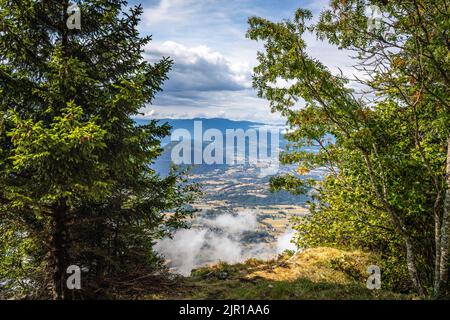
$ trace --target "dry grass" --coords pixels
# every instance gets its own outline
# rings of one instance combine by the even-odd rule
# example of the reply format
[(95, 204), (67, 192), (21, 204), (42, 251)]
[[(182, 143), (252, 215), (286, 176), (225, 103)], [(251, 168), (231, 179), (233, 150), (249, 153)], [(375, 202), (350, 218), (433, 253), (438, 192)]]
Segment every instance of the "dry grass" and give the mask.
[(376, 260), (369, 255), (358, 251), (348, 252), (330, 248), (317, 248), (306, 250), (291, 257), (287, 256), (283, 256), (272, 263), (262, 265), (260, 269), (250, 273), (248, 278), (260, 278), (273, 281), (293, 281), (299, 278), (306, 278), (314, 282), (331, 282), (343, 284), (351, 282), (360, 278), (364, 278), (366, 269), (370, 264), (376, 264)]
[(385, 290), (370, 290), (366, 288), (366, 280), (368, 276), (366, 270), (368, 266), (377, 262), (377, 258), (365, 252), (355, 251), (348, 252), (330, 248), (315, 248), (293, 255), (285, 254), (274, 260), (268, 261), (260, 261), (252, 258), (244, 263), (232, 265), (223, 263), (194, 270), (191, 277), (185, 278), (180, 282), (175, 291), (157, 292), (144, 296), (148, 299), (254, 299), (326, 299), (330, 300), (343, 299), (412, 299), (412, 296), (396, 294)]

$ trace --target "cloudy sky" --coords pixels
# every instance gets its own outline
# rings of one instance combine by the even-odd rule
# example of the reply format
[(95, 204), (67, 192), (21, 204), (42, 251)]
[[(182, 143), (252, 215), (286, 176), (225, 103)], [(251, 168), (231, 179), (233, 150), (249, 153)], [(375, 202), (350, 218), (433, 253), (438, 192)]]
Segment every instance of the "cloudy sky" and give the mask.
[[(146, 107), (143, 111), (146, 118), (166, 118), (220, 117), (232, 119), (241, 119), (271, 123), (283, 121), (279, 115), (270, 113), (267, 101), (257, 98), (255, 90), (251, 86), (251, 78), (252, 68), (257, 64), (256, 54), (262, 45), (245, 38), (248, 16), (258, 16), (277, 21), (292, 17), (296, 9), (300, 7), (311, 9), (316, 17), (327, 5), (329, 0), (152, 0), (131, 1), (131, 4), (141, 2), (144, 9), (140, 30), (142, 35), (152, 35), (153, 40), (146, 49), (146, 58), (150, 60), (164, 56), (172, 57), (175, 64), (164, 87), (164, 91), (158, 95), (153, 104)], [(352, 64), (346, 52), (341, 52), (329, 45), (316, 40), (311, 35), (308, 39), (310, 53), (336, 71), (338, 66), (344, 70)]]

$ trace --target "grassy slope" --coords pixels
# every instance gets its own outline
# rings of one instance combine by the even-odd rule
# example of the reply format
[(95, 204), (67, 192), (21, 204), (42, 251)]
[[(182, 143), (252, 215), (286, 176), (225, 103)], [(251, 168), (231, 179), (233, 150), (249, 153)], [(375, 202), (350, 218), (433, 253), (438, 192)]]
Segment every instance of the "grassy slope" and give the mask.
[(159, 292), (147, 295), (140, 298), (151, 299), (307, 299), (412, 299), (412, 296), (402, 295), (382, 290), (370, 290), (366, 288), (366, 280), (368, 276), (366, 270), (369, 265), (376, 264), (376, 259), (368, 254), (358, 251), (349, 252), (328, 248), (315, 248), (290, 256), (286, 254), (275, 260), (269, 261), (250, 260), (242, 264), (230, 265), (222, 263), (211, 267), (200, 268), (193, 272), (191, 277), (178, 279), (174, 282), (178, 285), (167, 287)]

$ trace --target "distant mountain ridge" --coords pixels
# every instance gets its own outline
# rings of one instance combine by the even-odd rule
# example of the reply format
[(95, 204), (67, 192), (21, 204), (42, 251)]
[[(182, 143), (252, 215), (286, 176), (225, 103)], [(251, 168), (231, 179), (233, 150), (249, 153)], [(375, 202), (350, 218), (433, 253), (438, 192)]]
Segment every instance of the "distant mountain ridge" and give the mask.
[[(280, 133), (283, 126), (279, 125), (269, 124), (244, 120), (232, 120), (224, 118), (203, 118), (181, 119), (176, 119), (164, 118), (162, 119), (135, 119), (136, 125), (144, 125), (148, 123), (152, 120), (157, 120), (160, 124), (167, 123), (172, 127), (172, 132), (177, 129), (183, 129), (188, 130), (192, 138), (194, 135), (194, 125), (196, 121), (201, 121), (203, 132), (210, 129), (217, 129), (225, 135), (227, 129), (233, 129), (231, 130), (241, 129), (245, 131), (249, 129), (257, 129), (263, 127), (276, 127), (280, 128)], [(171, 137), (169, 136), (162, 139), (162, 145), (168, 145), (171, 141)], [(283, 135), (280, 135), (281, 144), (284, 146), (283, 139), (284, 141)]]
[(193, 131), (195, 121), (201, 121), (203, 126), (203, 130), (214, 128), (223, 131), (226, 129), (245, 129), (266, 126), (270, 126), (272, 125), (260, 122), (256, 122), (244, 120), (232, 120), (224, 118), (203, 118), (181, 119), (161, 118), (163, 119), (134, 119), (138, 125), (143, 125), (153, 120), (157, 120), (160, 124), (167, 123), (172, 126), (172, 129), (178, 129), (180, 128), (189, 130), (190, 132)]

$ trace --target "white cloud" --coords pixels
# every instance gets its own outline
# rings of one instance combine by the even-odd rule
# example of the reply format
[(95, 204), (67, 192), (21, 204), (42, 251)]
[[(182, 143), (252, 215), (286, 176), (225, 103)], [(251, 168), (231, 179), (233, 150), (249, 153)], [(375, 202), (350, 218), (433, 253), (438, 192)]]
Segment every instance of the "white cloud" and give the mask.
[(187, 47), (182, 44), (172, 41), (167, 41), (159, 45), (152, 43), (147, 46), (146, 51), (149, 60), (156, 60), (163, 56), (169, 57), (174, 60), (174, 67), (164, 88), (167, 91), (233, 91), (251, 88), (251, 69), (248, 63), (240, 63), (232, 62), (220, 53), (204, 45), (200, 45), (195, 47)]
[(245, 210), (240, 212), (236, 215), (228, 214), (224, 214), (220, 215), (214, 219), (202, 219), (200, 223), (203, 225), (209, 226), (211, 228), (217, 228), (222, 230), (228, 233), (233, 235), (237, 235), (241, 234), (246, 231), (250, 231), (256, 229), (257, 225), (256, 213), (249, 210)]
[(223, 54), (203, 45), (191, 47), (172, 41), (168, 41), (161, 43), (151, 43), (146, 47), (145, 56), (150, 61), (157, 61), (163, 56), (173, 58), (174, 66), (169, 75), (169, 79), (163, 86), (164, 91), (158, 95), (153, 104), (141, 110), (145, 118), (184, 118), (203, 117), (207, 118), (222, 117), (237, 120), (248, 120), (268, 122), (281, 122), (281, 117), (270, 112), (267, 101), (256, 96), (256, 91), (252, 89), (251, 82), (252, 67), (249, 62), (232, 61)]
[(144, 113), (150, 110), (155, 110), (154, 114), (147, 118), (176, 118), (183, 119), (199, 117), (200, 118), (213, 118), (218, 117), (227, 118), (233, 120), (243, 120), (270, 123), (283, 123), (286, 121), (277, 113), (271, 113), (267, 101), (263, 99), (257, 98), (254, 90), (243, 90), (239, 91), (221, 91), (199, 92), (181, 92), (177, 96), (178, 92), (164, 92), (158, 95), (153, 104), (140, 111)]
[(199, 2), (194, 0), (161, 0), (157, 5), (149, 6), (144, 9), (143, 20), (144, 26), (153, 26), (158, 25), (164, 23), (170, 23), (187, 21), (191, 20), (189, 18), (198, 11), (198, 6)]
[(226, 213), (211, 217), (202, 214), (194, 219), (191, 229), (182, 229), (175, 232), (172, 238), (167, 237), (158, 241), (154, 248), (161, 255), (165, 258), (172, 270), (183, 275), (188, 276), (192, 269), (205, 265), (221, 261), (229, 263), (233, 263), (242, 262), (250, 258), (269, 259), (275, 257), (277, 253), (281, 253), (287, 250), (291, 250), (296, 251), (296, 245), (290, 242), (294, 235), (294, 231), (289, 229), (277, 238), (276, 247), (262, 240), (255, 242), (247, 243), (243, 240), (243, 236), (247, 233), (258, 232), (259, 228), (257, 217), (258, 212), (253, 210), (243, 210), (234, 214)]
[(291, 241), (293, 240), (295, 235), (295, 231), (291, 229), (290, 229), (280, 236), (277, 240), (277, 253), (280, 254), (287, 250), (293, 251), (297, 251), (297, 247), (296, 244)]
[(184, 229), (176, 231), (172, 238), (165, 238), (159, 241), (155, 247), (156, 252), (162, 255), (168, 260), (171, 267), (178, 273), (185, 275), (189, 275), (192, 269), (209, 263), (216, 263), (220, 261), (231, 263), (236, 263), (247, 259), (254, 256), (264, 257), (275, 253), (263, 243), (258, 243), (251, 246), (244, 246), (241, 238), (244, 232), (250, 231), (255, 231), (257, 227), (256, 212), (245, 210), (235, 215), (229, 214), (225, 214), (214, 217), (198, 217), (192, 225), (197, 226), (187, 230)]
[[(327, 7), (328, 0), (306, 0), (300, 1), (274, 0), (148, 0), (144, 2), (144, 14), (140, 29), (142, 34), (151, 34), (154, 40), (146, 49), (146, 57), (151, 60), (169, 55), (175, 62), (174, 68), (169, 74), (169, 79), (164, 86), (164, 92), (158, 94), (153, 106), (149, 106), (142, 111), (156, 110), (153, 114), (148, 114), (147, 117), (172, 117), (176, 118), (205, 117), (225, 117), (238, 120), (242, 119), (269, 122), (281, 122), (281, 115), (270, 113), (268, 101), (257, 98), (256, 93), (251, 87), (251, 76), (253, 67), (257, 65), (256, 52), (262, 49), (262, 44), (245, 38), (248, 17), (256, 15), (275, 21), (292, 17), (298, 7), (311, 8), (316, 19), (321, 10)], [(346, 76), (353, 77), (355, 70), (351, 67), (352, 61), (348, 56), (348, 52), (338, 50), (335, 46), (319, 41), (312, 35), (305, 35), (309, 53), (329, 67), (334, 74), (340, 73), (338, 67), (342, 69)], [(350, 85), (358, 88), (354, 82)]]

